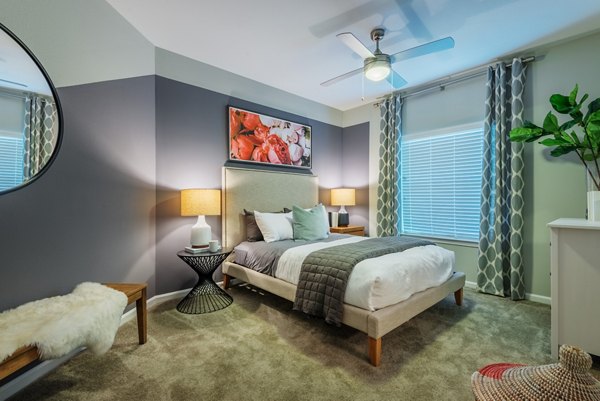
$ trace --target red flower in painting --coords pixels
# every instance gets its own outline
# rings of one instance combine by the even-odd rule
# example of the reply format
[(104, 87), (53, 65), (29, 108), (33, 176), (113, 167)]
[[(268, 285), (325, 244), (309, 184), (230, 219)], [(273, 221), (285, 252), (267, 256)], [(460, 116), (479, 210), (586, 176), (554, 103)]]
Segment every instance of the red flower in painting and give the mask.
[(270, 163), (281, 164), (291, 164), (291, 161), (288, 146), (280, 137), (274, 134), (272, 134), (267, 137), (267, 142), (269, 145), (269, 150), (268, 155)]
[(250, 160), (252, 153), (254, 149), (255, 145), (246, 135), (238, 135), (237, 139), (233, 141), (235, 141), (237, 150), (234, 154), (238, 159), (245, 160)]
[(268, 153), (267, 144), (265, 143), (261, 146), (257, 146), (254, 150), (252, 155), (252, 159), (253, 161), (262, 162), (267, 162), (269, 161), (268, 157)]
[(262, 124), (260, 124), (255, 128), (254, 133), (254, 135), (258, 138), (263, 142), (264, 142), (269, 134), (270, 130), (270, 128)]
[(245, 128), (250, 131), (254, 131), (256, 128), (260, 123), (260, 119), (258, 115), (253, 113), (245, 113), (244, 117), (243, 115), (242, 123), (244, 127)]
[(241, 126), (241, 119), (240, 115), (236, 112), (230, 112), (230, 136), (233, 140), (240, 130)]

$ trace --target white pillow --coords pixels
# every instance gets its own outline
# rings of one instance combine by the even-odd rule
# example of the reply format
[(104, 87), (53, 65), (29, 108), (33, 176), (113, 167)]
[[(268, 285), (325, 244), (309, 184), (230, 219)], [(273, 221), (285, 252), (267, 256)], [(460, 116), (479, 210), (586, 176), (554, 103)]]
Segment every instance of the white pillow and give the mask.
[(256, 222), (264, 238), (265, 242), (273, 242), (293, 238), (292, 217), (292, 212), (286, 213), (263, 213), (256, 211), (254, 211)]

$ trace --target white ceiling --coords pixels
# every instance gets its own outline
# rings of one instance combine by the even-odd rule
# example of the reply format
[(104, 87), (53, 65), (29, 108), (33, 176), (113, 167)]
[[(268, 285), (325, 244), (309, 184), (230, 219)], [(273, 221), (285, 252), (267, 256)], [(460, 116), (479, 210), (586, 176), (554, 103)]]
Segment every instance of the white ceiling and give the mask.
[(369, 36), (373, 27), (385, 27), (387, 36), (381, 41), (382, 51), (390, 54), (446, 36), (452, 36), (457, 44), (454, 49), (396, 63), (393, 68), (408, 81), (407, 88), (484, 64), (545, 44), (595, 30), (600, 26), (600, 1), (596, 0), (296, 0), (169, 0), (106, 0), (156, 46), (268, 85), (344, 111), (362, 105), (390, 92), (390, 84), (367, 81), (358, 75), (328, 87), (320, 86), (321, 82), (362, 66), (362, 60), (337, 38), (335, 34), (350, 31), (373, 51), (374, 45)]

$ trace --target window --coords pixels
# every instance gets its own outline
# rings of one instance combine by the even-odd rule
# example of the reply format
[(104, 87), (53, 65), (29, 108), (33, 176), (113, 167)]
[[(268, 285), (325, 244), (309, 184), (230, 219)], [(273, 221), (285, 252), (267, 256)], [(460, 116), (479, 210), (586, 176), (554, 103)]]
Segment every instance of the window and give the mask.
[(11, 188), (21, 184), (23, 180), (23, 141), (25, 106), (25, 101), (24, 97), (8, 93), (0, 87), (0, 191)]
[(21, 184), (23, 181), (23, 139), (14, 137), (4, 136), (0, 136), (0, 191), (11, 188)]
[(479, 237), (479, 228), (483, 139), (483, 130), (480, 127), (451, 132), (410, 135), (402, 138), (400, 177), (400, 204), (401, 212), (400, 231), (405, 234), (472, 242), (477, 242)]

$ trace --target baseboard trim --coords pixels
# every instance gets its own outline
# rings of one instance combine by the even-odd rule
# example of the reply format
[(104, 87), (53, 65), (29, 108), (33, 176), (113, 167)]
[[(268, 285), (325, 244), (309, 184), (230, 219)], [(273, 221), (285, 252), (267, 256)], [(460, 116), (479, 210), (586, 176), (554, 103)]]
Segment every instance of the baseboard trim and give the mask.
[[(157, 306), (163, 303), (174, 299), (183, 298), (192, 288), (188, 288), (186, 289), (180, 290), (168, 293), (153, 296), (153, 297), (147, 300), (147, 308), (148, 310)], [(121, 322), (120, 324), (122, 325), (129, 321), (137, 317), (135, 306), (128, 311), (122, 315)]]
[[(525, 294), (525, 299), (530, 301), (547, 305), (551, 305), (551, 297), (528, 293)], [(467, 281), (465, 283), (465, 287), (468, 288), (473, 289), (477, 289), (477, 285), (475, 282)]]
[(551, 297), (543, 296), (535, 294), (527, 293), (525, 295), (526, 300), (530, 300), (530, 301), (548, 305), (551, 305)]
[(474, 282), (469, 281), (465, 281), (465, 287), (471, 289), (476, 289), (477, 287), (476, 283)]
[[(4, 401), (34, 382), (57, 368), (86, 349), (85, 347), (81, 347), (60, 358), (51, 360), (44, 361), (8, 382), (0, 387), (0, 401)], [(147, 300), (147, 308), (151, 309), (167, 301), (184, 297), (191, 289), (190, 288), (154, 296)], [(137, 317), (135, 306), (122, 315), (120, 326)]]

